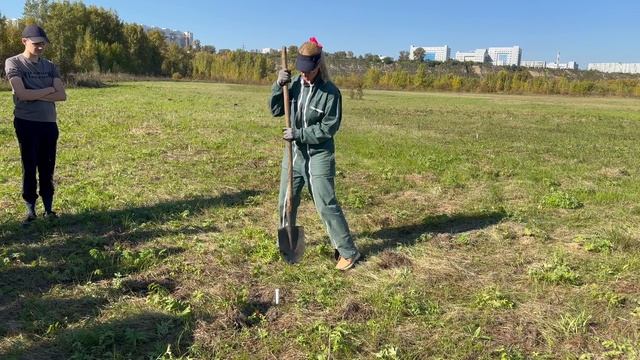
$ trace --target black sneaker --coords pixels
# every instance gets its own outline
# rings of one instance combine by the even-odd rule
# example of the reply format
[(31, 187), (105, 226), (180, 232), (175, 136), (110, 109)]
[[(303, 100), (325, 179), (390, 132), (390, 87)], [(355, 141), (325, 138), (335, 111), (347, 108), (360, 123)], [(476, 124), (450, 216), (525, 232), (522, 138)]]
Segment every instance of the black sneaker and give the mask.
[(37, 217), (35, 214), (31, 213), (27, 213), (26, 217), (24, 219), (21, 224), (22, 224), (23, 227), (27, 227), (28, 226), (34, 221), (38, 218)]

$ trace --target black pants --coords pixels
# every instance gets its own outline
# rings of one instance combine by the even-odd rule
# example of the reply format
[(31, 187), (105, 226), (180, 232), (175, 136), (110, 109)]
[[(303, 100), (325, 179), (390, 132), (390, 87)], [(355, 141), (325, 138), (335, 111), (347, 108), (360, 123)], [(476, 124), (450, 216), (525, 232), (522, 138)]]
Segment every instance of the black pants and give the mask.
[(53, 122), (45, 122), (31, 121), (14, 118), (14, 126), (20, 147), (21, 158), (23, 170), (23, 179), (22, 196), (25, 201), (29, 203), (34, 204), (38, 198), (37, 189), (38, 182), (36, 178), (36, 171), (39, 175), (40, 195), (44, 199), (52, 199), (54, 192), (53, 176), (55, 167), (57, 141), (59, 134), (57, 123)]

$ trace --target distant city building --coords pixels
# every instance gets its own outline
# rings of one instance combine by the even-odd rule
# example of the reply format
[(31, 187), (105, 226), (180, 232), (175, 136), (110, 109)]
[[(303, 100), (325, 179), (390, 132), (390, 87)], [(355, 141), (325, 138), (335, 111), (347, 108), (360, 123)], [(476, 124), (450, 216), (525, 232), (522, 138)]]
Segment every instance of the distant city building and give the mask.
[(483, 63), (489, 60), (488, 56), (487, 49), (476, 49), (475, 51), (465, 52), (456, 52), (455, 56), (455, 60), (463, 62), (468, 62)]
[(148, 32), (151, 31), (160, 31), (164, 36), (166, 42), (176, 44), (184, 48), (190, 47), (193, 45), (194, 37), (192, 32), (183, 32), (183, 31), (157, 27), (153, 26), (149, 26), (143, 25), (144, 30)]
[(521, 61), (522, 53), (522, 49), (518, 46), (511, 47), (490, 47), (487, 51), (492, 65), (499, 66), (510, 66), (514, 65), (519, 66)]
[(521, 65), (519, 65), (523, 67), (534, 68), (561, 69), (578, 70), (579, 66), (575, 61), (571, 61), (566, 63), (551, 62), (539, 61), (521, 61)]
[(546, 68), (546, 62), (544, 61), (521, 61), (521, 65), (519, 65), (523, 67), (534, 68)]
[(425, 47), (421, 46), (417, 47), (411, 44), (409, 52), (409, 59), (414, 61), (414, 51), (419, 48), (422, 48), (425, 52), (423, 59), (429, 61), (447, 61), (450, 57), (450, 49), (447, 45), (439, 47)]
[(547, 63), (546, 68), (553, 69), (563, 69), (578, 70), (578, 63), (574, 62), (575, 61), (571, 61), (567, 63)]
[(497, 66), (509, 66), (514, 65), (519, 66), (521, 61), (522, 49), (518, 46), (511, 47), (499, 47), (483, 48), (468, 52), (456, 52), (455, 59), (462, 62), (469, 61), (477, 63), (483, 63), (487, 62)]
[(588, 70), (593, 70), (608, 73), (621, 73), (636, 74), (640, 73), (640, 63), (589, 63), (587, 67)]
[(278, 49), (268, 48), (264, 48), (259, 51), (263, 54), (277, 53), (278, 51)]

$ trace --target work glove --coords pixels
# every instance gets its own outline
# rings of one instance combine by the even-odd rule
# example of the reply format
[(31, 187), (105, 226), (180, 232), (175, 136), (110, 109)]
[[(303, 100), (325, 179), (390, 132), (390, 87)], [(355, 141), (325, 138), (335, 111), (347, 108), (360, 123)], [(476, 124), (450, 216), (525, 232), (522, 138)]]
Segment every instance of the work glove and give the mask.
[(291, 81), (291, 72), (288, 70), (282, 69), (278, 71), (278, 76), (277, 81), (278, 85), (282, 87), (283, 86)]
[(297, 134), (297, 130), (293, 128), (283, 128), (283, 139), (287, 141), (291, 141), (295, 140)]

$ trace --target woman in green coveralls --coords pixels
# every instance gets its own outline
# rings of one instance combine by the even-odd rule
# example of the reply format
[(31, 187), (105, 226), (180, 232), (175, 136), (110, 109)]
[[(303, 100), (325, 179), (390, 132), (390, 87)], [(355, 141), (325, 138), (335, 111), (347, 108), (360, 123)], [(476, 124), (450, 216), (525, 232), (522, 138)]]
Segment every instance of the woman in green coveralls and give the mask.
[(317, 210), (327, 229), (332, 245), (336, 251), (337, 264), (335, 269), (344, 270), (351, 269), (361, 256), (355, 245), (343, 212), (337, 201), (335, 191), (335, 150), (334, 137), (340, 126), (342, 115), (341, 92), (330, 80), (321, 46), (314, 37), (300, 46), (296, 61), (296, 69), (301, 72), (292, 79), (288, 70), (279, 70), (277, 82), (273, 85), (269, 103), (273, 116), (284, 116), (284, 99), (282, 87), (288, 86), (290, 95), (292, 127), (283, 129), (283, 139), (293, 143), (293, 194), (287, 194), (288, 170), (288, 162), (286, 151), (282, 164), (279, 200), (280, 220), (282, 226), (286, 225), (284, 213), (287, 196), (293, 196), (293, 212), (291, 221), (295, 224), (295, 218), (300, 201), (301, 190), (306, 184), (311, 194)]

